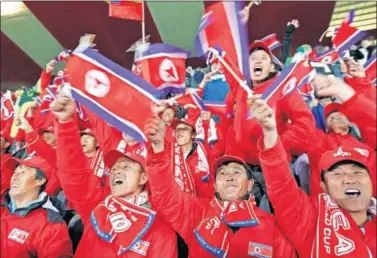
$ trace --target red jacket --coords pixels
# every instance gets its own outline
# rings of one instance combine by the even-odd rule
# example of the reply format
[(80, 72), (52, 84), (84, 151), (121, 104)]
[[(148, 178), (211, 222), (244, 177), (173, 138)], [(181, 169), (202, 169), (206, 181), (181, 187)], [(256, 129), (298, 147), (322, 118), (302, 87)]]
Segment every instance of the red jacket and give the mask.
[(354, 123), (359, 127), (362, 139), (362, 141), (374, 149), (377, 149), (376, 138), (376, 101), (372, 101), (366, 98), (364, 94), (355, 94), (352, 98), (342, 104), (342, 109), (339, 111), (343, 113), (348, 117), (348, 119)]
[[(215, 215), (215, 210), (210, 205), (210, 200), (195, 197), (181, 191), (174, 179), (173, 173), (166, 173), (169, 169), (169, 165), (167, 161), (169, 155), (167, 151), (155, 154), (150, 151), (147, 156), (148, 173), (153, 200), (158, 212), (165, 221), (170, 224), (173, 228), (184, 240), (188, 246), (189, 250), (189, 257), (198, 257), (202, 258), (214, 256), (201, 247), (196, 239), (193, 231), (204, 218)], [(232, 235), (228, 257), (248, 257), (248, 249), (250, 241), (267, 245), (273, 247), (273, 257), (283, 258), (295, 257), (295, 253), (292, 245), (288, 242), (275, 224), (274, 217), (257, 208), (253, 208), (260, 222), (259, 226), (245, 228), (241, 228)]]
[[(77, 124), (73, 122), (69, 122), (64, 124), (56, 123), (57, 141), (57, 153), (59, 170), (59, 174), (64, 192), (67, 199), (72, 203), (76, 210), (80, 214), (84, 227), (84, 232), (75, 255), (75, 257), (117, 257), (116, 253), (108, 243), (101, 239), (96, 233), (90, 221), (90, 215), (94, 208), (106, 198), (110, 193), (108, 189), (101, 186), (97, 185), (97, 178), (93, 175), (92, 171), (87, 165), (85, 155), (81, 152), (80, 137), (78, 130)], [(176, 235), (173, 230), (160, 220), (158, 214), (153, 224), (145, 236), (146, 240), (152, 244), (148, 250), (148, 257), (177, 257)], [(129, 251), (123, 254), (124, 257), (139, 257), (138, 254)]]
[(2, 199), (1, 214), (1, 257), (7, 258), (10, 257), (24, 258), (33, 257), (47, 258), (56, 257), (72, 257), (72, 245), (68, 233), (67, 226), (56, 208), (52, 207), (51, 201), (46, 198), (42, 201), (34, 204), (26, 208), (17, 210), (12, 214), (9, 210), (9, 196), (5, 195)]
[(121, 150), (125, 153), (129, 152), (132, 153), (136, 153), (145, 156), (146, 154), (145, 145), (138, 143), (132, 146), (127, 145), (123, 139), (121, 133), (116, 129), (112, 127), (99, 117), (88, 109), (83, 107), (84, 110), (92, 129), (93, 133), (95, 136), (99, 146), (101, 150), (105, 153), (110, 150), (115, 149)]
[(362, 94), (367, 98), (375, 103), (376, 103), (376, 88), (372, 83), (368, 77), (358, 78), (351, 78), (346, 76), (344, 79), (344, 81), (354, 89), (357, 93), (361, 93)]
[[(280, 140), (275, 146), (267, 150), (263, 150), (263, 142), (259, 140), (258, 146), (261, 151), (260, 156), (261, 164), (267, 186), (268, 196), (274, 208), (278, 224), (282, 229), (285, 234), (290, 240), (298, 251), (299, 257), (305, 258), (310, 256), (314, 239), (316, 235), (318, 214), (318, 198), (312, 198), (307, 196), (297, 185), (296, 181), (292, 175), (290, 167), (285, 156), (285, 151)], [(365, 225), (365, 242), (373, 253), (374, 257), (376, 256), (376, 217)]]
[[(297, 91), (294, 91), (277, 102), (275, 109), (276, 119), (278, 131), (284, 146), (286, 149), (288, 154), (299, 154), (305, 152), (306, 148), (305, 142), (307, 137), (315, 126), (315, 122), (311, 112)], [(227, 135), (226, 152), (228, 154), (236, 153), (242, 151), (241, 157), (245, 157), (247, 163), (257, 165), (259, 164), (258, 155), (258, 150), (256, 146), (257, 140), (262, 134), (262, 130), (255, 120), (251, 119), (252, 120), (245, 120), (244, 125), (242, 142), (236, 142), (234, 138), (234, 133), (232, 129)], [(255, 87), (253, 90), (255, 94), (262, 94), (269, 88), (276, 78), (275, 77)]]

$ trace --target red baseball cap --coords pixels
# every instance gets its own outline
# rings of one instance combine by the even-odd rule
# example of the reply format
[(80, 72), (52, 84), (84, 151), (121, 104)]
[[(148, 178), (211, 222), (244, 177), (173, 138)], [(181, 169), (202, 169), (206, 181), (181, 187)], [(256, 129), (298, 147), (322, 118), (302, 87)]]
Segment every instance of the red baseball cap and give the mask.
[(125, 153), (121, 152), (116, 149), (114, 149), (107, 152), (104, 157), (104, 163), (107, 168), (111, 168), (119, 158), (124, 157), (125, 157), (131, 160), (140, 164), (144, 171), (146, 171), (146, 160), (144, 156), (137, 154), (129, 153)]
[(86, 128), (85, 130), (80, 131), (80, 136), (87, 135), (89, 135), (95, 138), (95, 136), (91, 129), (90, 128)]
[(322, 171), (326, 171), (334, 165), (342, 161), (353, 161), (358, 163), (368, 168), (368, 159), (370, 154), (368, 150), (360, 148), (344, 148), (340, 147), (336, 150), (328, 151), (323, 154), (322, 155), (320, 161), (319, 166)]
[(249, 53), (250, 53), (256, 48), (261, 48), (267, 52), (270, 56), (273, 56), (273, 54), (271, 50), (270, 49), (267, 44), (266, 45), (263, 41), (257, 40), (253, 42), (249, 47)]
[(334, 102), (332, 103), (331, 103), (325, 106), (324, 111), (324, 115), (326, 119), (331, 113), (336, 112), (340, 110), (342, 106), (342, 104)]
[[(236, 162), (241, 164), (245, 166), (246, 169), (247, 165), (247, 164), (244, 159), (238, 156), (228, 155), (224, 155), (216, 160), (213, 165), (212, 168), (216, 178), (216, 173), (218, 168), (223, 164), (226, 162)], [(251, 178), (251, 175), (248, 175), (248, 178)], [(247, 172), (248, 174), (248, 171)]]
[(45, 175), (48, 180), (51, 176), (53, 171), (53, 169), (45, 160), (35, 156), (31, 157), (29, 157), (25, 159), (20, 159), (12, 157), (6, 160), (6, 161), (4, 165), (5, 166), (13, 172), (16, 168), (18, 164), (21, 164), (28, 167), (36, 168), (42, 171)]
[(171, 127), (174, 131), (178, 125), (183, 123), (184, 124), (185, 124), (192, 127), (194, 130), (195, 132), (196, 128), (196, 125), (195, 127), (196, 121), (193, 120), (188, 118), (184, 118), (180, 119), (174, 119), (171, 124)]

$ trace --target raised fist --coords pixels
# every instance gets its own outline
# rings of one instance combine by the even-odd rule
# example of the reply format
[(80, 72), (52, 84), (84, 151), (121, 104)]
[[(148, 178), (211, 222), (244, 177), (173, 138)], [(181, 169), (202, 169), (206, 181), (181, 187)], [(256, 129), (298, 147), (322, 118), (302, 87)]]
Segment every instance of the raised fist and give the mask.
[(58, 118), (59, 122), (63, 122), (63, 123), (71, 120), (73, 116), (76, 111), (76, 107), (74, 101), (66, 96), (60, 95), (55, 101), (50, 104), (50, 108), (54, 115)]

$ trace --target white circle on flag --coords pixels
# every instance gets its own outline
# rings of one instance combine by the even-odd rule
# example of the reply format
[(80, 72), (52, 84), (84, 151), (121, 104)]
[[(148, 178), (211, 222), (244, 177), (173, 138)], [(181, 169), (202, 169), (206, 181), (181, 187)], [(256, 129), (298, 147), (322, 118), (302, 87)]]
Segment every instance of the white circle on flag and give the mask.
[(103, 97), (107, 95), (109, 93), (110, 89), (110, 81), (107, 75), (103, 72), (96, 70), (89, 70), (85, 75), (85, 90), (90, 94), (96, 97)]
[(283, 91), (283, 95), (285, 95), (289, 93), (295, 88), (297, 81), (298, 80), (294, 77), (292, 78), (288, 81), (284, 87)]
[(177, 82), (179, 78), (178, 77), (177, 69), (176, 68), (172, 61), (169, 59), (164, 59), (161, 63), (159, 69), (159, 74), (161, 79), (166, 82)]
[(332, 56), (328, 56), (324, 57), (321, 61), (321, 62), (326, 64), (330, 64), (333, 60)]

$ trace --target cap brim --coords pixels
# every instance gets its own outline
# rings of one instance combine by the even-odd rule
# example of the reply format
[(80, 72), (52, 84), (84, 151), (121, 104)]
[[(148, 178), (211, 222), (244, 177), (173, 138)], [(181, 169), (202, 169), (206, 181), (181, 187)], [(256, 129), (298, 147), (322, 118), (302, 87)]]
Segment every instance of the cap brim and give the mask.
[(171, 123), (171, 127), (174, 131), (178, 125), (181, 124), (185, 124), (193, 128), (195, 132), (195, 128), (190, 124), (180, 119), (174, 119)]
[(327, 163), (327, 164), (322, 166), (321, 169), (321, 171), (327, 171), (332, 167), (341, 162), (347, 161), (354, 162), (358, 164), (363, 167), (364, 167), (369, 170), (368, 166), (365, 161), (360, 160), (356, 159), (352, 159), (348, 157), (343, 157), (345, 158), (337, 159), (336, 161)]
[(216, 176), (216, 171), (223, 163), (228, 162), (236, 162), (241, 164), (245, 166), (247, 166), (246, 162), (242, 159), (238, 157), (229, 155), (227, 155), (220, 158), (215, 161), (212, 168), (213, 168), (213, 174), (214, 172)]
[(125, 154), (115, 149), (108, 151), (105, 155), (103, 160), (106, 167), (110, 169), (115, 163), (118, 159), (124, 157), (140, 164), (144, 171), (145, 171), (145, 160), (140, 160), (136, 157), (141, 157), (141, 155), (135, 154)]
[(249, 46), (249, 53), (250, 53), (256, 48), (260, 48), (264, 49), (271, 57), (273, 55), (272, 51), (270, 49), (264, 42), (261, 41), (257, 41), (255, 42)]
[(324, 112), (325, 118), (327, 118), (330, 114), (334, 112), (338, 112), (341, 109), (342, 105), (343, 104), (337, 103), (331, 103), (326, 106), (325, 105)]

